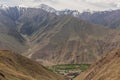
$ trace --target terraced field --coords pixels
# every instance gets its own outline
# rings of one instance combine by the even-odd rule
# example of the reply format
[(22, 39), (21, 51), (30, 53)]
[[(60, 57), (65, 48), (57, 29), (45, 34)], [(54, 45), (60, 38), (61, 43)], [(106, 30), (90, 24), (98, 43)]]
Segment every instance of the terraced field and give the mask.
[(87, 68), (91, 65), (89, 64), (66, 64), (62, 65), (57, 65), (48, 67), (48, 69), (49, 69), (55, 72), (66, 76), (70, 78), (74, 78), (75, 77), (79, 74), (87, 69), (89, 69)]

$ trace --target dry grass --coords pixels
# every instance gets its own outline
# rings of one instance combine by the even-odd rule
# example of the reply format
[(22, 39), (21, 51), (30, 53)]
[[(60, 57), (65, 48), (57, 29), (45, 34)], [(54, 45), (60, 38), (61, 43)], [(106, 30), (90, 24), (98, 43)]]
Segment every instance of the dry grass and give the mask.
[(110, 53), (109, 53), (103, 57), (101, 58), (103, 59), (101, 59), (90, 67), (88, 70), (82, 73), (77, 77), (73, 80), (120, 80), (120, 49), (117, 49), (115, 50)]
[[(38, 63), (34, 61), (28, 59), (24, 57), (19, 55), (12, 52), (7, 51), (3, 50), (5, 51), (0, 51), (0, 75), (1, 73), (0, 78), (0, 79), (5, 80), (64, 80), (62, 77), (62, 76), (56, 74), (48, 70), (44, 67)], [(1, 75), (4, 75), (4, 77), (2, 76)]]

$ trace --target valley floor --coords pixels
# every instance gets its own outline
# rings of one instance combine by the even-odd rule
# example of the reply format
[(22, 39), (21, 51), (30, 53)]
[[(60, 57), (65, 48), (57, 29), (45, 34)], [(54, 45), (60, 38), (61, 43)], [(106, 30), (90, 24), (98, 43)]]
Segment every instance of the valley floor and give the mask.
[(69, 78), (70, 79), (72, 79), (79, 75), (79, 74), (87, 69), (89, 69), (87, 68), (91, 65), (89, 64), (65, 64), (63, 65), (58, 65), (47, 67), (48, 69), (56, 73), (62, 74), (63, 75)]

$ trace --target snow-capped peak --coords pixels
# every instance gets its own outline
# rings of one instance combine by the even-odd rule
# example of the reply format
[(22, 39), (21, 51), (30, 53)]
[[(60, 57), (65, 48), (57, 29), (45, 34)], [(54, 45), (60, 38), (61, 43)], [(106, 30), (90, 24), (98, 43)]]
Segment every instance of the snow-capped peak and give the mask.
[(78, 17), (80, 14), (80, 12), (76, 10), (65, 9), (65, 10), (58, 11), (60, 12), (56, 14), (62, 15), (60, 14), (72, 15), (75, 17)]
[(23, 8), (27, 8), (29, 7), (24, 5), (20, 5), (18, 7)]
[(1, 4), (0, 7), (0, 9), (8, 9), (9, 7), (10, 6), (6, 5)]
[(40, 8), (48, 12), (55, 12), (57, 11), (53, 8), (47, 5), (43, 4), (42, 4), (39, 6), (37, 7)]

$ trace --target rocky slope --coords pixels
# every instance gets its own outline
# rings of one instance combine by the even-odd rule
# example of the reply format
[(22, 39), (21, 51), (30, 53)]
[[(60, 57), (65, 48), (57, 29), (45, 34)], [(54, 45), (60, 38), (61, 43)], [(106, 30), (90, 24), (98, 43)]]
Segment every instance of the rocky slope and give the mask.
[(89, 68), (88, 70), (82, 73), (77, 77), (73, 80), (119, 80), (120, 78), (120, 49), (117, 49), (109, 53), (103, 57)]
[(13, 52), (5, 50), (1, 50), (3, 51), (0, 51), (0, 80), (64, 80), (61, 76), (54, 73), (48, 70), (44, 67), (38, 63), (29, 59), (28, 59)]
[(7, 49), (12, 50), (18, 52), (16, 51), (20, 52), (24, 52), (27, 47), (25, 44), (25, 40), (17, 30), (15, 20), (17, 16), (14, 15), (18, 15), (17, 10), (17, 8), (13, 8), (3, 7), (1, 8), (0, 9), (0, 49)]
[[(120, 32), (119, 30), (106, 28), (105, 26), (97, 25), (87, 22), (77, 18), (71, 16), (71, 11), (67, 10), (70, 14), (65, 16), (64, 11), (62, 15), (57, 15), (54, 13), (50, 13), (40, 8), (34, 8), (14, 7), (8, 7), (6, 8), (1, 8), (0, 11), (0, 48), (3, 49), (9, 49), (18, 52), (23, 53), (23, 55), (28, 57), (46, 64), (60, 64), (81, 63), (87, 63), (87, 64), (91, 63), (100, 58), (101, 55), (114, 49), (115, 48), (120, 46), (119, 36)], [(49, 10), (52, 8), (46, 8)]]
[(112, 10), (110, 11), (95, 12), (91, 13), (89, 12), (83, 12), (82, 15), (81, 13), (79, 17), (86, 21), (92, 22), (93, 23), (102, 25), (107, 26), (111, 28), (120, 28), (120, 16), (119, 18), (120, 14), (120, 10)]
[[(106, 51), (108, 48), (110, 51), (111, 46), (109, 45), (114, 44), (114, 43), (112, 39), (111, 40), (107, 39), (107, 36), (112, 34), (110, 34), (112, 31), (110, 29), (102, 27), (98, 25), (96, 25), (89, 23), (83, 21), (70, 16), (61, 16), (60, 18), (56, 19), (56, 23), (51, 24), (46, 26), (45, 28), (41, 29), (34, 34), (32, 35), (31, 39), (32, 45), (33, 43), (32, 49), (35, 51), (28, 54), (29, 57), (38, 61), (44, 62), (51, 62), (55, 64), (63, 64), (84, 63), (88, 64), (93, 62), (100, 57), (100, 55), (105, 53), (105, 51), (104, 52), (100, 52), (107, 46), (107, 47)], [(52, 21), (54, 22), (53, 19)], [(106, 42), (105, 40), (106, 38)], [(117, 40), (116, 42), (118, 42)]]

